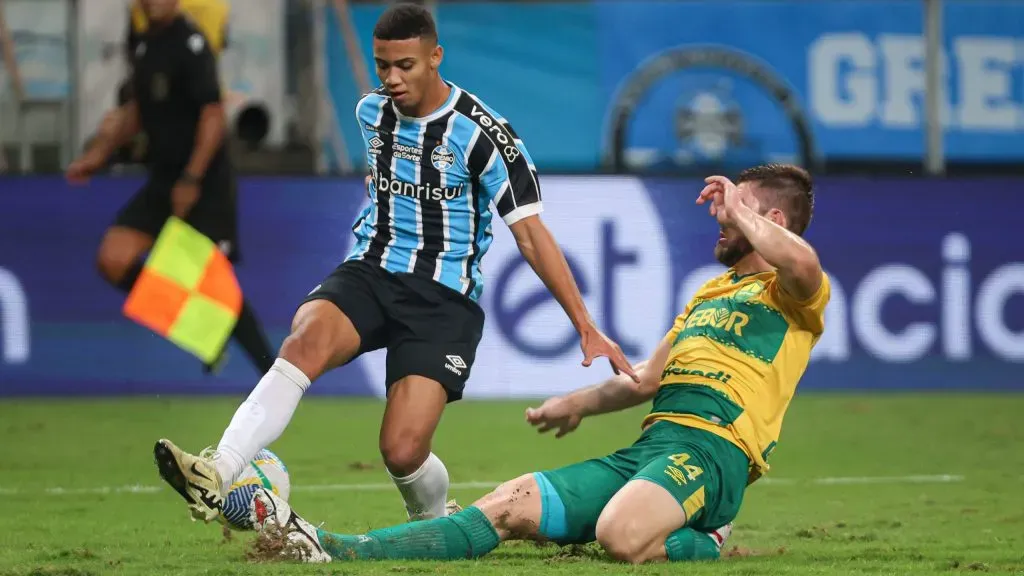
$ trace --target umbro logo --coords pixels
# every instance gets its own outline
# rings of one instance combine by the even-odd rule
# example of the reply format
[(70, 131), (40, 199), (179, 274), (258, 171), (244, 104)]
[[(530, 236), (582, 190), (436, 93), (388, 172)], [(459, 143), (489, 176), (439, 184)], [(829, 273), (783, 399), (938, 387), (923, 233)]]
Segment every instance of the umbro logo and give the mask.
[(445, 368), (451, 372), (459, 376), (462, 376), (464, 371), (468, 366), (461, 356), (457, 355), (447, 355), (446, 358)]
[(382, 139), (376, 136), (375, 136), (368, 141), (369, 147), (370, 145), (369, 152), (371, 154), (379, 154), (384, 143)]

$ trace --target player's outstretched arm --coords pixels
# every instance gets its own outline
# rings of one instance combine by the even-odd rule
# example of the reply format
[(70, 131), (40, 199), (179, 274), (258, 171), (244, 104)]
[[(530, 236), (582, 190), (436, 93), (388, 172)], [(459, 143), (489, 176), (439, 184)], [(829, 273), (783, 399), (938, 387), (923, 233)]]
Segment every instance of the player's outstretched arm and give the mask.
[(712, 209), (720, 221), (729, 221), (741, 231), (754, 249), (764, 260), (777, 269), (780, 284), (790, 295), (799, 300), (805, 300), (815, 295), (821, 285), (823, 273), (817, 253), (809, 243), (798, 235), (757, 212), (757, 199), (751, 194), (742, 194), (735, 184), (723, 176), (713, 176), (706, 179), (708, 185), (701, 194), (698, 203), (703, 199), (712, 199)]
[(581, 344), (585, 357), (582, 365), (589, 366), (595, 357), (602, 356), (608, 357), (616, 374), (624, 373), (635, 382), (641, 381), (619, 346), (600, 331), (587, 310), (574, 278), (563, 253), (549, 230), (538, 215), (533, 215), (520, 219), (509, 226), (515, 238), (520, 252), (565, 311), (581, 338)]
[(576, 429), (584, 417), (624, 410), (639, 405), (653, 398), (659, 387), (661, 372), (666, 363), (671, 346), (671, 341), (665, 337), (650, 358), (635, 365), (634, 369), (640, 380), (639, 385), (624, 375), (617, 375), (598, 384), (579, 389), (566, 395), (548, 399), (540, 407), (526, 409), (526, 420), (542, 433), (555, 429), (557, 439)]

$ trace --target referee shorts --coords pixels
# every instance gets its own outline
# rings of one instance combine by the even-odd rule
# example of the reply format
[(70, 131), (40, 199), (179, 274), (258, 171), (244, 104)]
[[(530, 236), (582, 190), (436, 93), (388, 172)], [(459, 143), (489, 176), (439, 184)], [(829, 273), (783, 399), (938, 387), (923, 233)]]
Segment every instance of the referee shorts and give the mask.
[[(237, 207), (237, 186), (231, 166), (212, 166), (201, 183), (199, 198), (185, 219), (190, 225), (216, 243), (232, 263), (240, 261), (240, 253), (238, 244)], [(116, 215), (113, 225), (136, 230), (154, 238), (158, 236), (166, 221), (172, 214), (171, 193), (177, 179), (152, 174), (139, 191), (135, 193)]]

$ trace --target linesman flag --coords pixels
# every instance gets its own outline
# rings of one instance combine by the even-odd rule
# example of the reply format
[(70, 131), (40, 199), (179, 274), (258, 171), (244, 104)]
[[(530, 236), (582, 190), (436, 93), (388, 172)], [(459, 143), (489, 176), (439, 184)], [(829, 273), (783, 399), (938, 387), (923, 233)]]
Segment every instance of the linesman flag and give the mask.
[(220, 355), (237, 321), (242, 303), (242, 294), (231, 264), (211, 240), (180, 219), (172, 216), (163, 227), (138, 279), (125, 302), (123, 309), (125, 316), (154, 331), (209, 364)]

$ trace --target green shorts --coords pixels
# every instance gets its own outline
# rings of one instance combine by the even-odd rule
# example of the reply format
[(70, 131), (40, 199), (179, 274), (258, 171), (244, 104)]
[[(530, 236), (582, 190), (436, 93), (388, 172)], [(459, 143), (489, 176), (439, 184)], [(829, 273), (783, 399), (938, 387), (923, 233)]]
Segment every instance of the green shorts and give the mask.
[(614, 495), (632, 479), (644, 479), (662, 486), (674, 496), (687, 514), (686, 525), (702, 531), (711, 531), (731, 522), (738, 513), (748, 479), (749, 460), (737, 446), (709, 432), (664, 421), (657, 421), (645, 430), (634, 444), (603, 458), (589, 460), (565, 467), (535, 474), (542, 498), (542, 510), (539, 531), (542, 536), (561, 545), (595, 541), (595, 528), (601, 512)]

